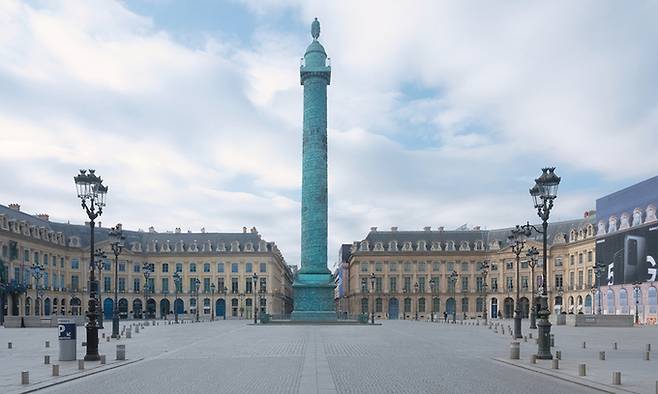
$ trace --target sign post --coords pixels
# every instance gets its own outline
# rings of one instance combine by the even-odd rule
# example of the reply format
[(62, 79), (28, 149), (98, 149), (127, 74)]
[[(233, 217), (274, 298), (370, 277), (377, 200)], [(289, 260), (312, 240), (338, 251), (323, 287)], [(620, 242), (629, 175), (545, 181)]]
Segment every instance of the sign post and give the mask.
[(59, 359), (61, 361), (72, 361), (76, 360), (77, 330), (75, 320), (70, 319), (58, 318)]

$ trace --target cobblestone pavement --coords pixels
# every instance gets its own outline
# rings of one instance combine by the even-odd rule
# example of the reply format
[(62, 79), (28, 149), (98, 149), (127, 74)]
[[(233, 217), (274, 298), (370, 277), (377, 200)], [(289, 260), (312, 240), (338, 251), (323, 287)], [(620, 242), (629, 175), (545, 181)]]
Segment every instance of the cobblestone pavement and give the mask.
[[(63, 393), (204, 393), (208, 392), (227, 393), (485, 393), (582, 393), (597, 392), (589, 388), (498, 362), (493, 357), (507, 357), (510, 338), (495, 334), (482, 326), (467, 326), (405, 321), (388, 321), (379, 326), (251, 326), (245, 321), (220, 321), (208, 323), (147, 327), (131, 339), (121, 341), (126, 344), (128, 359), (145, 358), (134, 363), (46, 388), (42, 392)], [(20, 348), (27, 345), (24, 341), (40, 342), (47, 331), (40, 329), (0, 329), (0, 342), (12, 335)], [(6, 392), (18, 392), (34, 387), (18, 385), (21, 366), (12, 366), (2, 350), (3, 379), (11, 378), (13, 385)], [(108, 344), (102, 342), (101, 352), (108, 354), (108, 362), (114, 359), (114, 341)], [(55, 333), (52, 333), (53, 348), (51, 354), (56, 355)], [(34, 370), (47, 367), (35, 363)]]

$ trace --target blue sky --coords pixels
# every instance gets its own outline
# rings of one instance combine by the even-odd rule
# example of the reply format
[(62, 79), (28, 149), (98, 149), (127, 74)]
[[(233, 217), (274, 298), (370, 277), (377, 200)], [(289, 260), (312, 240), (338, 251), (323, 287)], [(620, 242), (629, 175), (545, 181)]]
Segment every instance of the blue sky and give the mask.
[(56, 220), (84, 221), (70, 180), (78, 168), (95, 167), (111, 187), (104, 225), (120, 222), (129, 228), (235, 231), (256, 225), (266, 239), (277, 242), (290, 264), (299, 264), (302, 88), (299, 84), (299, 60), (310, 41), (310, 22), (317, 16), (323, 26), (320, 39), (332, 60), (332, 83), (329, 90), (330, 262), (335, 261), (340, 243), (362, 239), (371, 226), (421, 229), (425, 226), (454, 228), (464, 224), (501, 227), (536, 219), (527, 191), (543, 165), (555, 165), (563, 180), (553, 217), (570, 220), (595, 207), (595, 198), (655, 175), (658, 168), (658, 85), (656, 48), (658, 7), (655, 3), (579, 2), (564, 1), (491, 4), (486, 2), (334, 2), (279, 0), (253, 1), (95, 0), (82, 2), (65, 0), (20, 2), (12, 0), (0, 3), (0, 177), (0, 203), (19, 203), (30, 213), (48, 212)]

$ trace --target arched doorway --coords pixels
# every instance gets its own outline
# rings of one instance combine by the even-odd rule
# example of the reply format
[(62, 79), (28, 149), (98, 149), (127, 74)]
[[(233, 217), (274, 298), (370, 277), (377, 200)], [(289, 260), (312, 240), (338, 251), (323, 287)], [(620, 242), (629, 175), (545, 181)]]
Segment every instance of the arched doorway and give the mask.
[(504, 299), (504, 308), (503, 315), (505, 319), (509, 319), (513, 317), (514, 306), (514, 302), (513, 298), (509, 297), (508, 297)]
[(251, 319), (253, 318), (252, 311), (252, 304), (253, 300), (251, 298), (247, 298), (245, 301), (245, 317), (249, 319)]
[(185, 310), (184, 306), (184, 302), (182, 299), (178, 298), (179, 299), (176, 299), (174, 303), (175, 313), (179, 314), (184, 314), (184, 310)]
[(170, 303), (168, 299), (164, 298), (160, 301), (160, 317), (162, 318), (166, 318), (170, 311)]
[(64, 298), (61, 299), (60, 308), (60, 314), (62, 315), (66, 315), (66, 299)]
[(226, 309), (225, 300), (221, 298), (216, 300), (216, 304), (215, 306), (216, 310), (215, 313), (217, 317), (217, 318), (222, 317), (224, 320), (226, 317)]
[(150, 298), (147, 301), (146, 318), (150, 319), (154, 319), (156, 315), (156, 302), (154, 299)]
[(398, 319), (399, 315), (399, 302), (397, 298), (392, 298), (389, 300), (388, 311), (388, 318), (392, 320), (394, 320)]
[(51, 315), (51, 300), (48, 298), (47, 297), (44, 301), (44, 314), (47, 316)]
[(622, 288), (619, 292), (619, 303), (621, 311), (621, 314), (629, 314), (628, 293), (626, 289)]
[(53, 298), (52, 303), (52, 307), (53, 311), (52, 313), (56, 315), (59, 313), (58, 305), (58, 301), (60, 301), (56, 298)]
[(120, 298), (118, 304), (119, 319), (124, 319), (128, 318), (128, 303), (127, 299), (123, 298)]
[(238, 299), (236, 298), (232, 298), (231, 303), (232, 310), (231, 311), (231, 316), (234, 317), (238, 317)]
[(75, 316), (80, 315), (81, 315), (81, 301), (79, 298), (75, 297), (73, 298), (72, 298), (70, 302), (71, 314)]
[(31, 306), (31, 297), (27, 297), (25, 300), (24, 311), (24, 315), (26, 316), (30, 316)]
[(614, 291), (610, 289), (610, 290), (607, 291), (607, 308), (606, 313), (609, 314), (616, 314), (615, 301), (615, 296)]
[(529, 316), (529, 302), (528, 298), (524, 297), (523, 297), (519, 299), (519, 304), (521, 312), (521, 317), (524, 318), (528, 318)]
[(112, 319), (114, 303), (112, 299), (108, 297), (103, 302), (103, 313), (104, 319), (108, 320)]
[(452, 298), (448, 298), (446, 302), (446, 311), (448, 315), (453, 316), (456, 312), (456, 306), (455, 299), (451, 297)]
[(497, 298), (493, 297), (492, 299), (491, 297), (491, 306), (490, 308), (491, 318), (497, 318), (498, 314), (498, 303)]
[(137, 319), (141, 319), (142, 318), (142, 314), (143, 304), (141, 300), (136, 298), (133, 302), (133, 318)]
[(592, 302), (592, 298), (590, 294), (586, 295), (584, 303), (585, 307), (585, 313), (592, 314), (593, 314)]

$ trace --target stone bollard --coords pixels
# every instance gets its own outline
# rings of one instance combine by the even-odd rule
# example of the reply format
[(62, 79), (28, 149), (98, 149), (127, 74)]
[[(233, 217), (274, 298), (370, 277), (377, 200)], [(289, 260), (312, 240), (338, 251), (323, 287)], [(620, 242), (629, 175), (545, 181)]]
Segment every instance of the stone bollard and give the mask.
[(586, 376), (586, 364), (579, 364), (578, 371), (579, 376)]
[(21, 374), (21, 383), (22, 385), (26, 385), (29, 384), (29, 371), (22, 371)]
[(528, 336), (531, 340), (533, 338), (533, 334), (531, 331)]
[(50, 355), (44, 355), (44, 364), (50, 364)]
[(621, 385), (621, 372), (617, 371), (616, 371), (612, 373), (612, 384), (615, 385)]
[(646, 352), (645, 353), (645, 360), (648, 361), (650, 360), (650, 352), (648, 351)]
[(104, 355), (100, 355), (100, 364), (106, 364), (106, 355), (102, 354)]
[(84, 360), (78, 360), (78, 370), (84, 370), (85, 368), (84, 364)]
[(52, 367), (52, 376), (59, 376), (59, 364), (53, 364)]
[(613, 350), (618, 350), (618, 344), (619, 343), (615, 342), (613, 344)]
[(605, 351), (600, 351), (599, 354), (599, 360), (603, 360), (607, 359), (605, 357)]
[(559, 360), (561, 360), (561, 351), (556, 351), (555, 354), (555, 358)]
[(106, 337), (106, 342), (110, 342), (110, 337), (108, 337), (110, 336)]
[(13, 347), (13, 346), (12, 342), (8, 342), (8, 349), (12, 349)]
[(118, 344), (116, 347), (116, 360), (125, 360), (125, 345), (123, 344)]
[(555, 359), (552, 359), (552, 369), (559, 369), (559, 360), (557, 358), (553, 358)]
[(126, 331), (126, 337), (127, 339), (131, 339), (132, 337), (132, 332), (130, 329)]
[(586, 349), (586, 343), (584, 340), (582, 343), (582, 348), (585, 349)]
[(527, 336), (524, 336), (523, 338), (524, 342), (527, 342), (527, 338), (528, 340)]
[(554, 347), (555, 346), (554, 343), (555, 343), (554, 340), (554, 334), (550, 334), (550, 347)]
[(530, 361), (532, 364), (536, 364), (537, 356), (536, 354), (532, 354), (530, 357)]
[(140, 327), (138, 326), (135, 327), (135, 332), (136, 334), (139, 333), (140, 329)]
[(46, 348), (50, 348), (50, 341), (45, 341), (45, 346)]
[(515, 360), (521, 359), (520, 358), (520, 343), (518, 342), (512, 342), (510, 345), (510, 359)]

